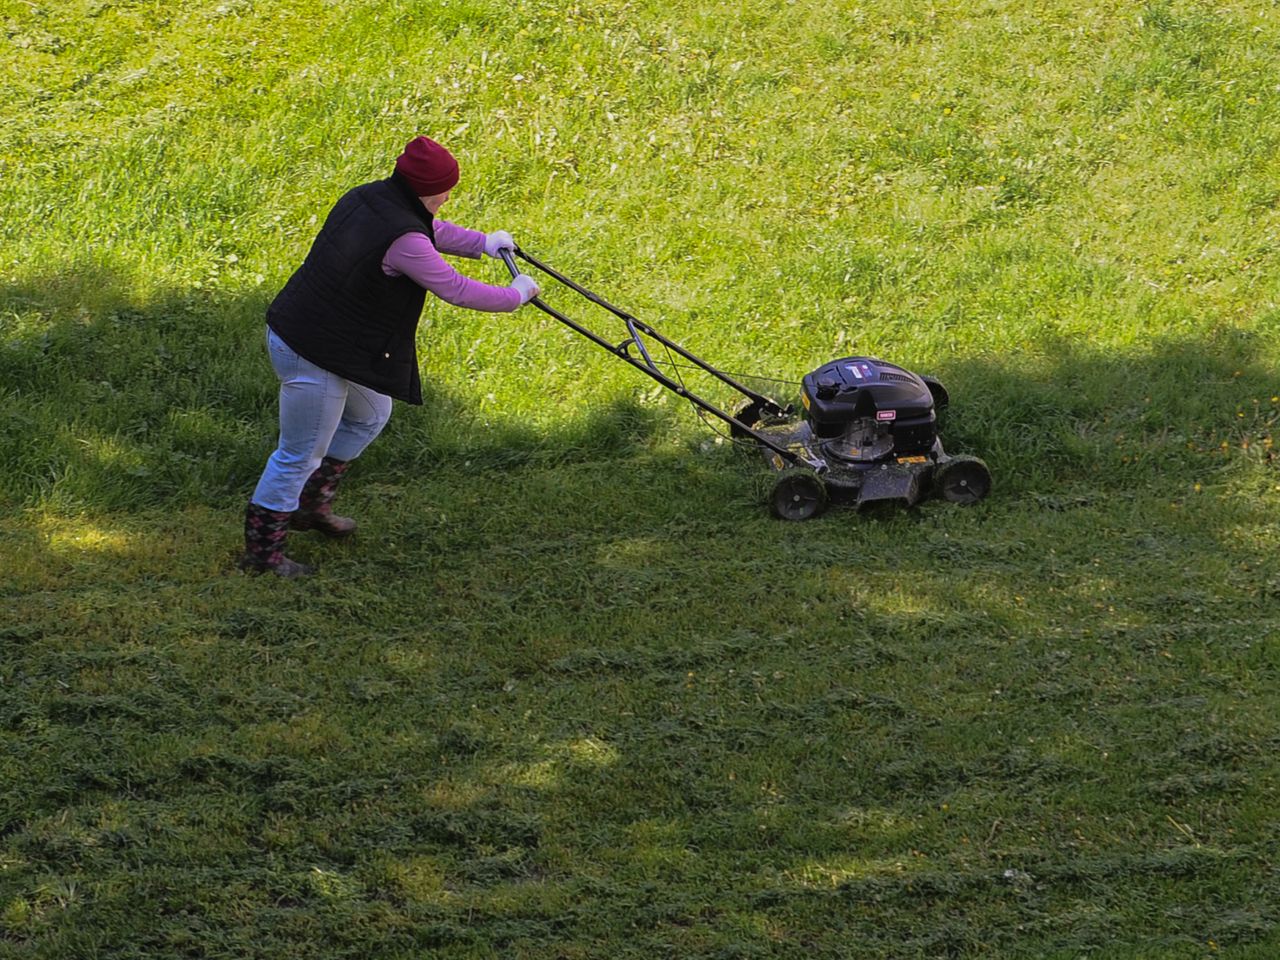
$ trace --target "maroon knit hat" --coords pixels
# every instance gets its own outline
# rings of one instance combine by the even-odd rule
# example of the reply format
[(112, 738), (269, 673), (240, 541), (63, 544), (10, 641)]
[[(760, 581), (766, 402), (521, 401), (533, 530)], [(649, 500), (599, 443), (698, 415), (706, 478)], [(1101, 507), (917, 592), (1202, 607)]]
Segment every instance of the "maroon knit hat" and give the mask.
[(419, 197), (432, 196), (451, 190), (459, 181), (459, 169), (457, 161), (445, 147), (424, 136), (418, 136), (409, 142), (396, 161), (395, 170), (404, 177)]

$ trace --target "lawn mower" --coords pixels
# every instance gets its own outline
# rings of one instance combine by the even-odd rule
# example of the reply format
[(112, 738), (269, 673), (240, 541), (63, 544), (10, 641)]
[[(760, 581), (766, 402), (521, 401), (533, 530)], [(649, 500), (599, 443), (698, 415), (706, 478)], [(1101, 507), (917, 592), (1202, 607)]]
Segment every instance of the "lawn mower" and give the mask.
[[(861, 507), (880, 502), (910, 506), (931, 495), (956, 504), (973, 504), (983, 499), (991, 489), (991, 474), (983, 461), (973, 456), (948, 456), (937, 434), (937, 412), (948, 405), (948, 392), (938, 380), (872, 357), (854, 356), (830, 361), (804, 376), (800, 384), (801, 414), (742, 383), (737, 376), (723, 372), (649, 326), (518, 248), (500, 253), (513, 277), (519, 273), (516, 257), (623, 320), (629, 335), (617, 344), (580, 324), (537, 297), (531, 304), (639, 370), (727, 426), (731, 440), (756, 447), (777, 475), (768, 497), (773, 514), (782, 519), (798, 521), (815, 517), (831, 502)], [(686, 387), (679, 369), (692, 365), (741, 394), (740, 405), (730, 414)], [(653, 360), (645, 338), (688, 362)]]

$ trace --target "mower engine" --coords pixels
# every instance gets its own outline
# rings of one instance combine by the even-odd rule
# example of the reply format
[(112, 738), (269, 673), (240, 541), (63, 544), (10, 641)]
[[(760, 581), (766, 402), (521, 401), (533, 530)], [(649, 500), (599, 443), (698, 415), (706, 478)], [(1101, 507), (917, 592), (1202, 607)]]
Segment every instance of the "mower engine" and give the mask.
[(945, 406), (945, 393), (937, 381), (932, 388), (924, 378), (891, 364), (866, 358), (849, 358), (828, 363), (802, 378), (802, 402), (813, 438), (828, 456), (844, 463), (863, 464), (894, 458), (927, 456), (937, 443), (936, 390)]
[(807, 519), (821, 511), (831, 501), (857, 505), (888, 501), (911, 507), (929, 493), (955, 503), (975, 503), (989, 492), (992, 478), (984, 462), (973, 457), (948, 457), (938, 436), (938, 411), (947, 407), (948, 393), (939, 381), (872, 357), (849, 357), (827, 363), (803, 377), (801, 399), (805, 416), (798, 422), (783, 417), (756, 416), (755, 429), (785, 446), (803, 466), (798, 467), (766, 448), (766, 458), (780, 475), (770, 496), (774, 514), (787, 519)]

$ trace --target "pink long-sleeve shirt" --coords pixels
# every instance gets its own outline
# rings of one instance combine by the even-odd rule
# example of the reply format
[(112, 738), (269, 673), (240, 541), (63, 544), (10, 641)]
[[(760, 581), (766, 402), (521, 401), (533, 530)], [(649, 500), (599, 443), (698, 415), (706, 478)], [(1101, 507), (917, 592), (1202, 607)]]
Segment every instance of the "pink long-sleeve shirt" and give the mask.
[(521, 306), (521, 294), (513, 287), (489, 285), (466, 277), (456, 271), (440, 254), (445, 253), (478, 259), (484, 254), (485, 234), (438, 219), (433, 222), (436, 244), (432, 244), (425, 234), (413, 232), (402, 235), (390, 245), (382, 261), (382, 270), (390, 277), (405, 275), (436, 296), (453, 305), (489, 312), (511, 312)]

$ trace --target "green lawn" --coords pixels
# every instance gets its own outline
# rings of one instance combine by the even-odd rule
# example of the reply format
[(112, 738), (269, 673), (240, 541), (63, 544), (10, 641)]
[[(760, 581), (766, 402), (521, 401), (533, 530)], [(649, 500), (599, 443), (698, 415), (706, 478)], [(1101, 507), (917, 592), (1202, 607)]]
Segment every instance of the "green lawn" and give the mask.
[[(0, 958), (106, 958), (1249, 958), (1280, 955), (1280, 475), (1271, 444), (1280, 409), (1280, 23), (1272, 3), (1216, 2), (763, 3), (515, 2), (0, 0), (0, 762)], [(869, 353), (941, 377), (953, 398), (942, 432), (948, 451), (982, 456), (996, 479), (987, 502), (783, 523), (768, 516), (764, 464), (717, 440), (681, 401), (541, 313), (479, 315), (431, 301), (420, 331), (426, 406), (402, 407), (347, 480), (338, 505), (362, 523), (354, 543), (296, 534), (290, 552), (321, 570), (303, 583), (237, 573), (242, 508), (274, 441), (274, 386), (261, 316), (345, 188), (386, 174), (405, 141), (420, 132), (450, 144), (463, 176), (443, 216), (482, 229), (509, 228), (525, 248), (728, 370), (767, 377), (788, 402), (801, 375), (833, 357)], [(547, 302), (623, 337), (606, 313), (548, 283)], [(475, 277), (504, 283), (505, 267), (491, 260), (458, 265)]]

